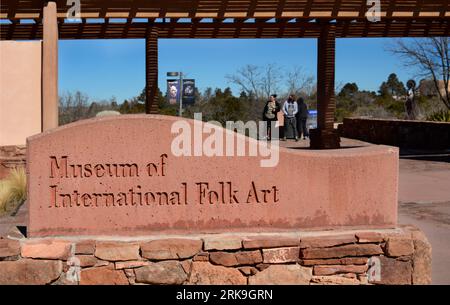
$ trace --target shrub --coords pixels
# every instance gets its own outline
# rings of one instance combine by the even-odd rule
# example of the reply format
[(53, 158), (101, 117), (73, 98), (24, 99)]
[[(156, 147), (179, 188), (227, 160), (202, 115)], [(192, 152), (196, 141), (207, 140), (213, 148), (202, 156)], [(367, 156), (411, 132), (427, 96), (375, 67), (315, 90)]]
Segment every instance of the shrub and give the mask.
[(450, 122), (450, 110), (443, 110), (434, 113), (428, 116), (427, 119), (429, 121), (449, 122)]
[(15, 213), (25, 200), (26, 198), (26, 175), (24, 167), (19, 167), (11, 170), (7, 178), (3, 180), (0, 180), (0, 214), (9, 213)]

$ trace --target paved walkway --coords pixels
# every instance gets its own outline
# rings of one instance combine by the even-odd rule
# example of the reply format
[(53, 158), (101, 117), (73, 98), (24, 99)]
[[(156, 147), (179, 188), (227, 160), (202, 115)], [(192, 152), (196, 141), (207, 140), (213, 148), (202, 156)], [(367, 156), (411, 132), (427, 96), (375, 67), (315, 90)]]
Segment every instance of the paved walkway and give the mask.
[(450, 153), (446, 156), (438, 155), (437, 157), (423, 156), (403, 156), (400, 160), (399, 183), (399, 222), (401, 223), (417, 225), (426, 235), (432, 246), (432, 278), (433, 284), (450, 284)]

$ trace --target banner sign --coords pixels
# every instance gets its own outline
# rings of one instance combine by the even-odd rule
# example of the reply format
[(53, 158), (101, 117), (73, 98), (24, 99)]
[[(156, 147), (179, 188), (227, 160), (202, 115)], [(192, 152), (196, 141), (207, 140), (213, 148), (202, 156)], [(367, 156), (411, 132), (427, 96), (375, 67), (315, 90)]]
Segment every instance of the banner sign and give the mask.
[(180, 91), (179, 80), (175, 79), (169, 79), (171, 80), (167, 80), (167, 96), (169, 104), (177, 104), (179, 101)]
[(183, 81), (183, 105), (191, 105), (195, 103), (195, 80), (193, 79), (186, 79), (184, 80)]

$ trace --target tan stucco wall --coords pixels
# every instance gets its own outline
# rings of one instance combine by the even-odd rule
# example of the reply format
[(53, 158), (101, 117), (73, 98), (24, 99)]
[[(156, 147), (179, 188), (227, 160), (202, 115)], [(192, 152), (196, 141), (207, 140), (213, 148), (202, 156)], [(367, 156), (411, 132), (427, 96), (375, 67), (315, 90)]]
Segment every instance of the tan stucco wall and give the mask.
[(18, 145), (25, 144), (27, 137), (41, 132), (41, 42), (30, 42), (0, 41), (0, 146), (7, 145)]

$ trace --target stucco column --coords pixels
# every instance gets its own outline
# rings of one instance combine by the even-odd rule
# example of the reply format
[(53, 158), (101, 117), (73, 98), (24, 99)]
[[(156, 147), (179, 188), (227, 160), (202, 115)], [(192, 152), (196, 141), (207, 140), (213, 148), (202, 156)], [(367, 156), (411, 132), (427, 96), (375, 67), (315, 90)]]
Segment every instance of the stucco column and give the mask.
[(318, 54), (317, 77), (317, 128), (310, 131), (311, 148), (322, 149), (340, 148), (340, 139), (336, 129), (334, 129), (335, 99), (334, 89), (335, 77), (335, 29), (333, 25), (323, 25), (321, 31), (320, 37), (318, 39)]
[(43, 32), (42, 55), (42, 130), (45, 131), (54, 128), (58, 126), (58, 35), (57, 12), (57, 6), (55, 1), (48, 1), (43, 8)]
[(147, 114), (152, 113), (158, 113), (158, 48), (158, 29), (155, 27), (153, 27), (148, 30), (146, 38), (146, 46), (145, 50), (146, 54), (146, 97), (145, 110)]

